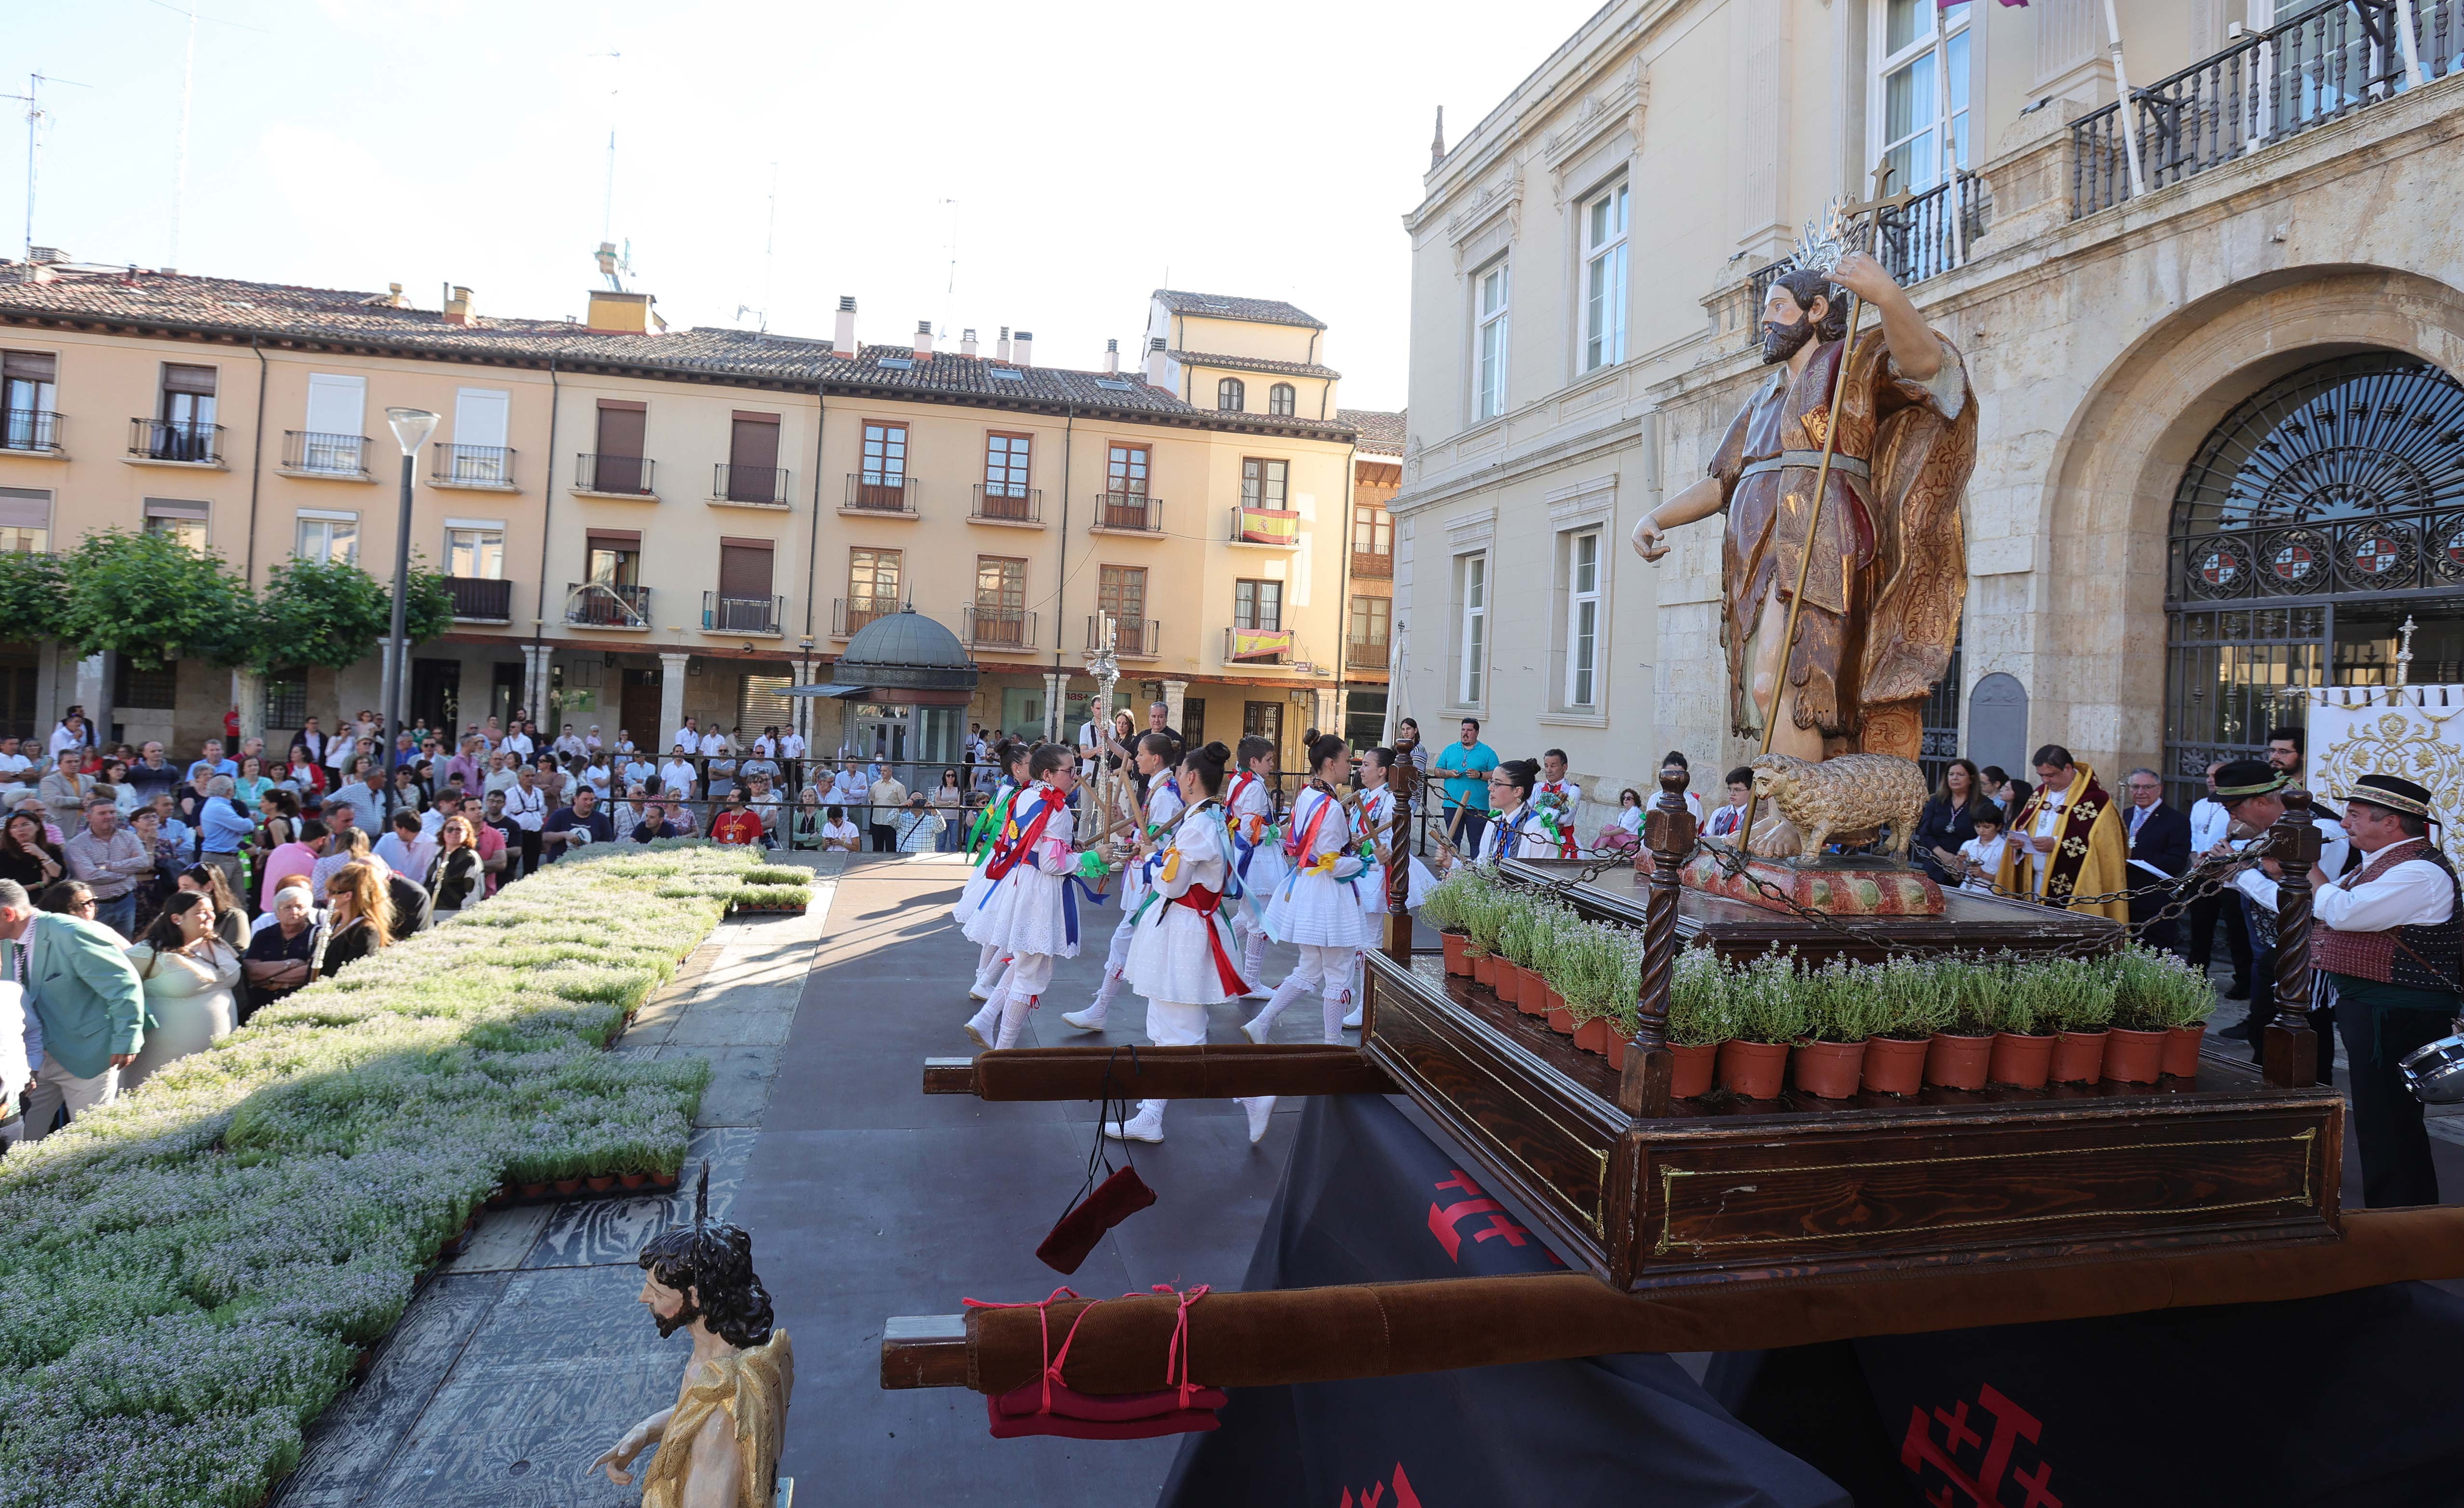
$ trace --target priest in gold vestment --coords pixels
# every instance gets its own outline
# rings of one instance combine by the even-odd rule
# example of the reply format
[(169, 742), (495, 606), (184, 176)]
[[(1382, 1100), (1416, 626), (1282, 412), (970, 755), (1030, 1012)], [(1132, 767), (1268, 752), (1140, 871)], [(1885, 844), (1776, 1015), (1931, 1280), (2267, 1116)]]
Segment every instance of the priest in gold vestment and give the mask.
[[(1878, 260), (1850, 251), (1828, 273), (1793, 269), (1774, 278), (1763, 309), (1764, 357), (1777, 368), (1735, 417), (1704, 477), (1664, 502), (1636, 527), (1633, 544), (1649, 560), (1663, 555), (1665, 531), (1725, 511), (1723, 645), (1727, 659), (1734, 732), (1760, 740), (1771, 719), (1770, 752), (1814, 760), (1847, 752), (1919, 756), (1922, 704), (1944, 673), (1957, 634), (1968, 577), (1960, 502), (1976, 452), (1976, 409), (1960, 352), (1927, 324)], [(1880, 314), (1880, 326), (1848, 342), (1849, 290)], [(1826, 438), (1835, 441), (1819, 515), (1813, 503)], [(1787, 653), (1782, 652), (1801, 578), (1804, 600)]]

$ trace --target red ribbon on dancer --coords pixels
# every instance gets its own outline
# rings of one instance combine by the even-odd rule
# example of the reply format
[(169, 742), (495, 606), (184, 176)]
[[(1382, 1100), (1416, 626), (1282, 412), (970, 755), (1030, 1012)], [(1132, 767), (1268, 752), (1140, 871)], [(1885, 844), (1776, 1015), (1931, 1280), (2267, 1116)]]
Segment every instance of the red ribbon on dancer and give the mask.
[(1247, 994), (1250, 988), (1232, 962), (1222, 941), (1222, 929), (1216, 924), (1216, 915), (1221, 903), (1221, 893), (1193, 885), (1182, 896), (1173, 898), (1173, 903), (1184, 906), (1199, 913), (1207, 921), (1207, 934), (1220, 983), (1228, 995), (1236, 999)]
[[(1030, 824), (1013, 838), (1006, 832), (995, 843), (993, 853), (985, 867), (986, 880), (998, 882), (1013, 869), (1022, 857), (1030, 854), (1039, 841), (1051, 815), (1060, 803), (1059, 793), (1048, 786), (1037, 786), (1036, 792), (1043, 799)], [(1015, 807), (1009, 826), (1016, 828)]]

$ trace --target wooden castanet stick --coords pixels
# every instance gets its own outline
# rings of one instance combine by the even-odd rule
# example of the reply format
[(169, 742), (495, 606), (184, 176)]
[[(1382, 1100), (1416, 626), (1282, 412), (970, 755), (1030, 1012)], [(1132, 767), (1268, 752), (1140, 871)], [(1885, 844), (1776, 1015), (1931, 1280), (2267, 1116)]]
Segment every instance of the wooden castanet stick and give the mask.
[[(1209, 1295), (1188, 1309), (1190, 1376), (1213, 1387), (1252, 1387), (1358, 1379), (1621, 1353), (1760, 1349), (1872, 1336), (2049, 1322), (2207, 1305), (2291, 1300), (2405, 1280), (2464, 1278), (2464, 1206), (2348, 1213), (2343, 1240), (2274, 1247), (2222, 1245), (2106, 1261), (2035, 1266), (1991, 1264), (1877, 1275), (1868, 1279), (1714, 1283), (1622, 1295), (1585, 1274), (1560, 1274)], [(963, 1315), (891, 1318), (884, 1333), (880, 1378), (885, 1388), (960, 1387), (1006, 1392), (1040, 1376), (1046, 1344), (1034, 1309), (978, 1309)], [(1177, 1307), (1171, 1297), (1105, 1300), (1075, 1331), (1065, 1371), (1069, 1387), (1097, 1395), (1161, 1389)], [(1052, 1333), (1068, 1333), (1085, 1300), (1051, 1305)]]
[(2275, 994), (2278, 1016), (2264, 1031), (2262, 1057), (2264, 1082), (2276, 1087), (2305, 1087), (2316, 1082), (2317, 1043), (2309, 1016), (2314, 993), (2308, 945), (2312, 929), (2310, 870), (2321, 852), (2322, 843), (2308, 792), (2296, 787), (2283, 792), (2284, 813), (2270, 830), (2270, 856), (2280, 861)]
[(929, 1094), (971, 1094), (984, 1101), (1026, 1102), (1095, 1100), (1107, 1097), (1187, 1099), (1401, 1092), (1386, 1074), (1350, 1045), (1251, 1043), (1138, 1048), (1134, 1057), (1111, 1045), (998, 1050), (968, 1058), (926, 1059), (922, 1092)]
[(1664, 768), (1661, 776), (1661, 794), (1645, 820), (1645, 843), (1654, 861), (1646, 890), (1643, 952), (1639, 995), (1639, 1026), (1628, 1051), (1617, 1092), (1618, 1106), (1631, 1116), (1659, 1117), (1667, 1112), (1674, 1060), (1667, 1039), (1668, 1004), (1677, 950), (1677, 916), (1681, 870), (1696, 845), (1696, 820), (1683, 805), (1682, 772)]

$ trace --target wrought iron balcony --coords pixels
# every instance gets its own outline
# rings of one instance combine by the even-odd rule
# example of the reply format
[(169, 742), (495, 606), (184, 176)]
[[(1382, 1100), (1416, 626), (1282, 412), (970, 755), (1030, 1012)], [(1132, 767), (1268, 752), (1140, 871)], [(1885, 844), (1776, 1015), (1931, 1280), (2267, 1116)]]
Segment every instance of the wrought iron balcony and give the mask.
[(1391, 552), (1363, 551), (1355, 549), (1352, 555), (1351, 572), (1354, 579), (1392, 579), (1394, 557)]
[(1094, 515), (1089, 528), (1114, 532), (1158, 534), (1162, 532), (1161, 504), (1159, 499), (1146, 492), (1103, 492), (1096, 495)]
[(223, 426), (192, 422), (133, 418), (129, 455), (153, 461), (211, 466), (223, 464)]
[(975, 485), (971, 520), (1041, 525), (1041, 490), (1015, 484), (995, 484), (979, 483)]
[(475, 445), (441, 444), (432, 446), (433, 457), (430, 484), (447, 487), (513, 489), (516, 452), (511, 448)]
[(606, 495), (653, 497), (653, 461), (645, 457), (582, 453), (577, 456), (577, 469), (573, 491)]
[(512, 581), (501, 579), (459, 577), (446, 577), (445, 581), (452, 596), (454, 620), (461, 622), (505, 623), (511, 621)]
[(743, 466), (718, 462), (715, 466), (712, 500), (753, 506), (782, 508), (788, 506), (788, 471), (784, 469)]
[(1290, 666), (1302, 657), (1293, 631), (1227, 627), (1224, 632), (1222, 659), (1226, 665)]
[(1035, 613), (1022, 608), (978, 605), (966, 609), (964, 617), (964, 639), (972, 645), (996, 648), (1018, 649), (1032, 647), (1035, 643)]
[(2452, 0), (2331, 0), (2237, 40), (2233, 45), (2132, 94), (2126, 118), (2120, 102), (2082, 117), (2072, 124), (2072, 216), (2090, 215), (2131, 197), (2130, 147), (2136, 145), (2145, 188), (2164, 187), (2396, 95), (2415, 83), (2398, 6), (2409, 6), (2422, 83), (2464, 69), (2464, 7)]
[(25, 408), (0, 409), (0, 449), (55, 454), (60, 450), (60, 416), (53, 411)]
[(851, 636), (875, 620), (901, 611), (903, 604), (896, 598), (851, 598), (834, 601), (832, 637), (845, 639)]
[(1280, 548), (1297, 548), (1301, 515), (1297, 511), (1237, 505), (1229, 510), (1228, 541)]
[(1370, 639), (1353, 638), (1347, 640), (1345, 665), (1349, 669), (1386, 670), (1390, 663), (1390, 640), (1383, 638)]
[(649, 611), (650, 588), (593, 581), (569, 584), (564, 621), (568, 625), (646, 630), (651, 626)]
[[(1963, 254), (1991, 228), (1991, 193), (1982, 177), (1964, 171), (1955, 180), (1960, 210), (1959, 237), (1953, 239), (1949, 218), (1953, 185), (1946, 182), (1916, 195), (1897, 209), (1883, 211), (1878, 230), (1877, 257), (1901, 286), (1908, 286), (1960, 266)], [(1747, 333), (1749, 346), (1761, 343), (1761, 307), (1774, 280), (1793, 265), (1793, 258), (1785, 258), (1757, 270), (1749, 280)]]
[[(1115, 617), (1111, 621), (1114, 626), (1114, 651), (1118, 657), (1151, 659), (1160, 655), (1160, 623), (1157, 620)], [(1087, 653), (1094, 653), (1101, 649), (1100, 618), (1090, 617), (1087, 623)]]
[(754, 598), (723, 596), (715, 592), (704, 593), (702, 626), (706, 631), (772, 636), (781, 634), (784, 609), (784, 598), (776, 596)]
[(284, 431), (280, 470), (296, 474), (355, 480), (369, 479), (365, 460), (369, 442), (366, 436), (300, 431)]
[(903, 472), (862, 471), (848, 474), (844, 508), (865, 512), (913, 516), (917, 512), (915, 480)]

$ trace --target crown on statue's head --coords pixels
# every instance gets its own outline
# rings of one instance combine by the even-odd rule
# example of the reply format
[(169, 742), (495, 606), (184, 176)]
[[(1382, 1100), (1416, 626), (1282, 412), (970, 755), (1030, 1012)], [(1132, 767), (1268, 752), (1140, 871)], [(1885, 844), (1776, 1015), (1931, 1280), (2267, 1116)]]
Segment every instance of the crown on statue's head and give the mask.
[(1792, 270), (1808, 271), (1827, 276), (1850, 250), (1849, 230), (1843, 199), (1835, 198), (1817, 219), (1807, 222), (1795, 244), (1792, 257)]

